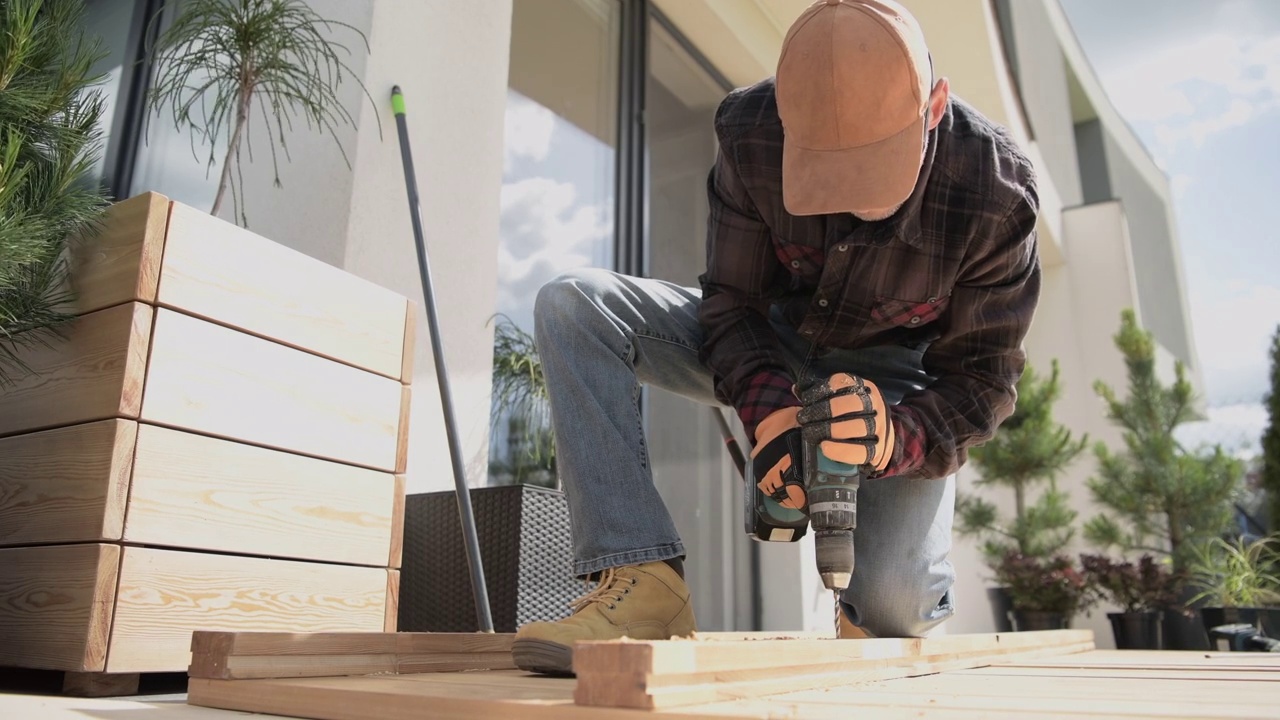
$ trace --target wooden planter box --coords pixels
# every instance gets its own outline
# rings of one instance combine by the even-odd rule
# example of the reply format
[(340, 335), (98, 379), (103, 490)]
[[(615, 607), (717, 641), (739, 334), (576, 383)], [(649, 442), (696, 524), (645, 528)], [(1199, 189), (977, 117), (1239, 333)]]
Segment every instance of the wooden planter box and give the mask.
[(154, 193), (113, 205), (100, 236), (76, 246), (72, 275), (80, 315), (61, 340), (26, 353), (24, 360), (34, 371), (0, 395), (0, 665), (84, 672), (128, 673), (187, 670), (193, 630), (394, 631), (401, 546), (414, 309), (407, 299), (338, 269)]

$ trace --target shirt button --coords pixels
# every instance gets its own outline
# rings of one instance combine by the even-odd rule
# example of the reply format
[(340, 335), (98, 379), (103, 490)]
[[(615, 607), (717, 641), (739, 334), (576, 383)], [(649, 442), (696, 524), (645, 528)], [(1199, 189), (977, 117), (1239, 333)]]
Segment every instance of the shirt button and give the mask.
[(838, 251), (842, 252), (846, 252), (848, 248), (848, 244), (841, 244), (837, 246)]
[(922, 319), (918, 316), (914, 316), (910, 319), (910, 323), (914, 325), (919, 323)]
[(789, 264), (794, 268), (799, 268), (801, 264), (799, 260), (794, 260)]
[(814, 331), (810, 329), (811, 330), (807, 330), (803, 331), (805, 335), (813, 335), (814, 333)]
[(829, 301), (825, 299), (821, 299), (818, 301), (818, 305), (825, 308), (829, 305)]
[(930, 297), (927, 302), (930, 304), (935, 304), (938, 299), (935, 295), (934, 297)]

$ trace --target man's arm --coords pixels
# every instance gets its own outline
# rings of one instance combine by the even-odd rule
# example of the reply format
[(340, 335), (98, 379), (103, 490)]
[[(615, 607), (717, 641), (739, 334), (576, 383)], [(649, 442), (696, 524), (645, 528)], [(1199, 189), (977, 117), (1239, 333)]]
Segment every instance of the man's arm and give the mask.
[(698, 316), (705, 334), (699, 358), (714, 372), (716, 398), (735, 408), (750, 437), (754, 438), (757, 424), (777, 408), (800, 405), (791, 390), (793, 382), (768, 316), (771, 300), (776, 294), (776, 280), (780, 267), (772, 246), (770, 230), (760, 217), (739, 176), (732, 146), (721, 134), (721, 145), (707, 182), (710, 209), (707, 233), (707, 268), (700, 278), (703, 294)]
[(983, 244), (985, 251), (968, 263), (957, 280), (947, 311), (942, 319), (941, 338), (930, 346), (923, 359), (924, 370), (938, 379), (925, 390), (907, 397), (891, 412), (898, 438), (892, 459), (882, 476), (941, 478), (955, 472), (967, 459), (967, 447), (987, 441), (1014, 410), (1017, 383), (1026, 364), (1022, 344), (1037, 306), (1042, 281), (1035, 227), (1039, 203), (1032, 186), (995, 224), (992, 242)]

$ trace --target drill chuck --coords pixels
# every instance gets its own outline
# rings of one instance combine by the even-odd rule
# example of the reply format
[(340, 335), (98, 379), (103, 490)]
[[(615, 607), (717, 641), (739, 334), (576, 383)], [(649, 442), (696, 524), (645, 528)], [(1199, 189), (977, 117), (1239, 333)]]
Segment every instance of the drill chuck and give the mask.
[(819, 573), (827, 590), (842, 590), (848, 587), (854, 567), (854, 529), (856, 525), (856, 501), (857, 481), (846, 484), (828, 484), (814, 489), (810, 496), (809, 514), (815, 537), (815, 557)]
[(815, 530), (815, 551), (818, 569), (825, 587), (830, 590), (842, 590), (848, 587), (854, 566), (854, 542), (852, 529)]

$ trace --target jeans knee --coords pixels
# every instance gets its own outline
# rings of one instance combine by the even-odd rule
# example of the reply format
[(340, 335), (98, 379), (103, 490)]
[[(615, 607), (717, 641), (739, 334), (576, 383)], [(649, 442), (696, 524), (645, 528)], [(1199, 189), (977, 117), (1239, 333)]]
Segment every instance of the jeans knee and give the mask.
[(935, 627), (953, 615), (955, 611), (951, 575), (941, 577), (917, 578), (915, 583), (911, 578), (892, 579), (861, 591), (846, 592), (841, 601), (842, 609), (851, 622), (875, 637), (888, 638), (903, 638), (924, 637)]
[(534, 309), (535, 327), (540, 330), (580, 316), (583, 312), (598, 311), (597, 300), (611, 277), (609, 271), (597, 268), (582, 268), (564, 272), (543, 285), (536, 295)]

